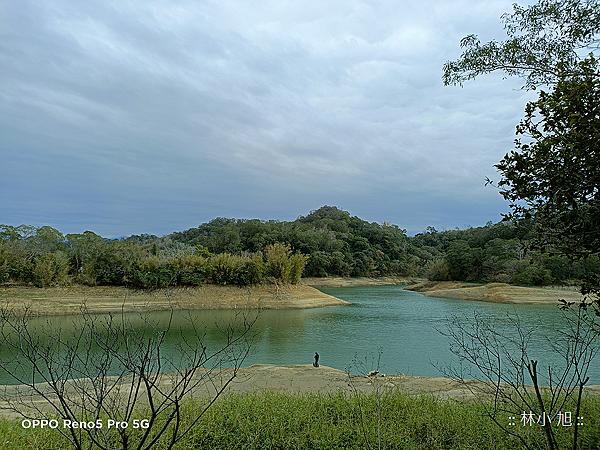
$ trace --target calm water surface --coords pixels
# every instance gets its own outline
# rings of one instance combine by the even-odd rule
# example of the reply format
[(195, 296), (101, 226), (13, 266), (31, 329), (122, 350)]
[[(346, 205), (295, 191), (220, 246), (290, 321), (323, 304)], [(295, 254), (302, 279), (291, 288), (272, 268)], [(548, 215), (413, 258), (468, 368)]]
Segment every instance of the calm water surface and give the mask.
[[(560, 358), (554, 354), (549, 343), (555, 339), (564, 321), (558, 308), (553, 306), (509, 305), (425, 297), (418, 293), (403, 290), (401, 286), (377, 286), (371, 287), (336, 288), (320, 289), (326, 293), (351, 302), (351, 305), (301, 310), (268, 310), (261, 312), (254, 328), (256, 336), (252, 352), (243, 364), (311, 364), (315, 352), (319, 352), (321, 364), (343, 370), (349, 367), (355, 358), (375, 364), (381, 348), (380, 371), (384, 373), (402, 373), (412, 375), (433, 377), (442, 376), (438, 368), (456, 359), (449, 350), (449, 340), (437, 330), (446, 330), (447, 320), (452, 314), (472, 316), (475, 311), (484, 316), (500, 331), (510, 331), (510, 324), (506, 317), (507, 312), (516, 313), (523, 324), (536, 329), (529, 348), (529, 356), (539, 360), (540, 367), (560, 363)], [(232, 311), (203, 311), (176, 312), (174, 319), (175, 328), (189, 329), (188, 320), (190, 316), (206, 325), (206, 343), (215, 349), (224, 342), (214, 323), (225, 323), (232, 318)], [(66, 330), (75, 318), (66, 316), (49, 319), (54, 323), (59, 324)], [(600, 384), (600, 371), (595, 363), (589, 374), (591, 384)], [(165, 350), (173, 348), (179, 332), (173, 329)], [(169, 314), (162, 312), (151, 313), (153, 320), (166, 320)], [(0, 385), (10, 380), (0, 378)]]

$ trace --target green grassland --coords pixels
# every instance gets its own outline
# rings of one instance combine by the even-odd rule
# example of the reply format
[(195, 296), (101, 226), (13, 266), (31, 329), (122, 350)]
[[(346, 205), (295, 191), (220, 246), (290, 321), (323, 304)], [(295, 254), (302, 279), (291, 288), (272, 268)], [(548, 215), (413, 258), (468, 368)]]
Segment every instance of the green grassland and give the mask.
[[(510, 450), (526, 448), (518, 439), (504, 432), (482, 413), (481, 406), (440, 399), (433, 396), (411, 396), (398, 391), (349, 398), (343, 394), (315, 394), (293, 395), (266, 392), (231, 396), (221, 399), (209, 409), (188, 435), (174, 448), (183, 449), (376, 449), (487, 449)], [(71, 448), (69, 443), (54, 429), (35, 430), (23, 429), (20, 420), (0, 419), (0, 449), (35, 449), (39, 450)], [(600, 398), (586, 397), (580, 414), (587, 419), (579, 429), (580, 438), (579, 449), (600, 449)], [(540, 425), (526, 426), (518, 422), (518, 416), (513, 430), (522, 434), (531, 445), (534, 437), (543, 440)], [(555, 431), (560, 448), (570, 448), (574, 427), (556, 426)], [(192, 417), (192, 409), (201, 407), (190, 403), (184, 416)], [(508, 417), (497, 416), (500, 422), (508, 425)], [(164, 442), (159, 442), (155, 448), (165, 448)], [(131, 444), (135, 442), (136, 435), (132, 434)]]

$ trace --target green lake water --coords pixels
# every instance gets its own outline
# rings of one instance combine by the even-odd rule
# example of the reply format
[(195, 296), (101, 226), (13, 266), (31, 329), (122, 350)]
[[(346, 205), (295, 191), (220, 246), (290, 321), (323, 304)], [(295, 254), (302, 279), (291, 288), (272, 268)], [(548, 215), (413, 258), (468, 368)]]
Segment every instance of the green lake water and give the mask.
[[(379, 370), (384, 373), (398, 373), (431, 377), (442, 376), (438, 368), (456, 360), (449, 350), (449, 340), (437, 330), (446, 330), (447, 320), (453, 314), (473, 317), (474, 312), (479, 313), (500, 332), (512, 333), (506, 313), (516, 313), (525, 328), (536, 328), (527, 349), (531, 358), (539, 360), (539, 367), (561, 364), (561, 360), (552, 349), (552, 342), (556, 342), (565, 320), (556, 306), (511, 305), (427, 297), (415, 292), (403, 290), (401, 286), (362, 287), (320, 289), (326, 293), (351, 302), (352, 305), (300, 310), (266, 310), (261, 312), (253, 329), (255, 336), (252, 350), (243, 365), (260, 364), (312, 364), (314, 352), (320, 353), (320, 364), (343, 370), (349, 367), (355, 358), (362, 361), (368, 360), (369, 370), (376, 365), (379, 348), (382, 352)], [(211, 348), (217, 348), (225, 342), (215, 323), (225, 324), (232, 319), (234, 312), (220, 310), (176, 311), (173, 317), (172, 330), (165, 343), (165, 352), (175, 352), (176, 342), (180, 337), (180, 328), (184, 334), (190, 332), (189, 318), (204, 324), (205, 337), (203, 342)], [(36, 319), (39, 327), (49, 322), (52, 326), (60, 326), (67, 332), (77, 318), (71, 316)], [(589, 372), (591, 384), (600, 384), (600, 371), (594, 362)], [(152, 320), (165, 323), (170, 315), (165, 312), (150, 313)], [(0, 384), (9, 384), (11, 379), (1, 373)], [(7, 354), (0, 349), (0, 357)]]

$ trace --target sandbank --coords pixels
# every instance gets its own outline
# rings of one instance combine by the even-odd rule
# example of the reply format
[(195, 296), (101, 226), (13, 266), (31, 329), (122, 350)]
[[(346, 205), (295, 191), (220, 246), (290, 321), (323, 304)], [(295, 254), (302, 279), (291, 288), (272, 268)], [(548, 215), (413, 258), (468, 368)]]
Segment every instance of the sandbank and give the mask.
[[(240, 368), (235, 378), (224, 390), (222, 395), (270, 392), (298, 395), (309, 393), (344, 393), (348, 395), (354, 395), (356, 391), (368, 393), (376, 391), (381, 392), (397, 389), (409, 395), (432, 395), (442, 399), (449, 399), (462, 402), (476, 400), (472, 392), (484, 387), (484, 382), (468, 380), (466, 384), (457, 380), (440, 377), (429, 378), (397, 374), (390, 375), (380, 374), (374, 376), (350, 375), (344, 371), (325, 366), (316, 368), (311, 365), (276, 365), (256, 364), (248, 367)], [(17, 398), (19, 391), (25, 404), (31, 405), (39, 411), (52, 412), (48, 403), (39, 396), (29, 396), (22, 386), (0, 386), (0, 417), (15, 418), (20, 416), (8, 408), (7, 398)], [(213, 397), (216, 388), (233, 373), (232, 368), (212, 372), (211, 381), (200, 384), (191, 394), (196, 397)], [(587, 386), (584, 391), (590, 395), (600, 395), (600, 386)], [(165, 388), (170, 384), (172, 379), (169, 373), (160, 381), (165, 384)], [(205, 375), (204, 371), (198, 371), (197, 377)], [(37, 387), (43, 390), (43, 384)]]
[(302, 278), (302, 282), (307, 285), (314, 287), (324, 287), (328, 288), (343, 287), (379, 286), (386, 285), (411, 285), (425, 280), (421, 278), (388, 276), (375, 278), (367, 277), (357, 277), (353, 278), (347, 277), (342, 277)]
[(27, 307), (31, 315), (64, 315), (81, 313), (83, 304), (88, 312), (98, 313), (107, 312), (180, 309), (188, 310), (199, 309), (297, 309), (344, 305), (349, 303), (335, 297), (325, 294), (314, 288), (303, 284), (287, 285), (264, 284), (257, 286), (245, 287), (208, 285), (151, 290), (140, 290), (123, 287), (99, 286), (95, 287), (81, 286), (39, 288), (25, 286), (0, 286), (0, 298), (2, 306), (22, 312)]
[(458, 282), (438, 282), (428, 281), (405, 287), (405, 289), (419, 292), (425, 296), (451, 299), (485, 301), (487, 302), (521, 304), (535, 304), (558, 305), (560, 299), (570, 302), (580, 302), (583, 298), (581, 294), (572, 290), (521, 287), (500, 283), (491, 283), (484, 285), (476, 285)]

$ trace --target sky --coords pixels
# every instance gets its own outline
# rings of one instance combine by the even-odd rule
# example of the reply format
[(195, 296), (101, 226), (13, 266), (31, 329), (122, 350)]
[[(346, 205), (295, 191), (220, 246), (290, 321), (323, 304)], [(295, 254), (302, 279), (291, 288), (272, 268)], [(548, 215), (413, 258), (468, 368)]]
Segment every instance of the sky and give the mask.
[(476, 33), (483, 42), (506, 37), (499, 17), (512, 9), (509, 1), (439, 0), (435, 2), (327, 0), (307, 1), (62, 0), (0, 1), (0, 224), (49, 225), (66, 234), (91, 230), (105, 237), (147, 233), (160, 236), (198, 226), (217, 217), (293, 220), (325, 205), (335, 206), (370, 222), (392, 222), (412, 235), (433, 226), (439, 230), (480, 226), (500, 220), (509, 207), (493, 186), (485, 186), (486, 177), (498, 181), (499, 175), (493, 166), (514, 147), (515, 129), (533, 93), (521, 89), (523, 80), (490, 73), (461, 87), (442, 85), (442, 65), (461, 56), (460, 38)]

